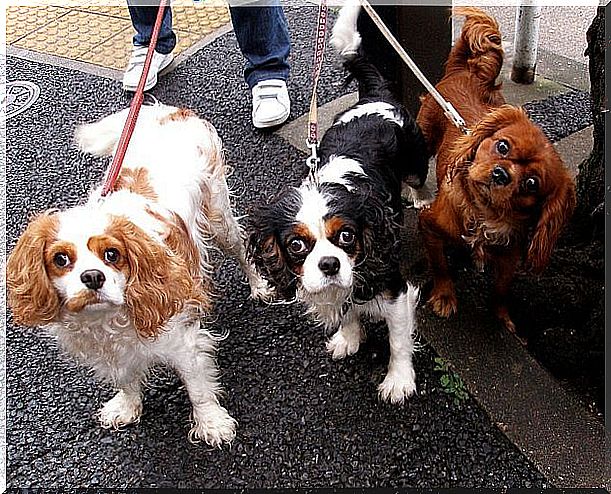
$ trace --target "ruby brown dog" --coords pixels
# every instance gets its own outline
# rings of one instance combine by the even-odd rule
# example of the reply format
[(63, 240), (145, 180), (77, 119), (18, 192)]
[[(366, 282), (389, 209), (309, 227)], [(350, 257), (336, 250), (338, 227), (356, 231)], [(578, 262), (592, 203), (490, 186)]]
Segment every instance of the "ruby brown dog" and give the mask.
[[(142, 107), (118, 180), (111, 195), (101, 200), (98, 187), (86, 203), (63, 211), (51, 210), (40, 214), (28, 225), (8, 259), (7, 270), (8, 300), (16, 323), (29, 326), (41, 326), (56, 339), (62, 349), (95, 372), (97, 377), (113, 385), (119, 392), (100, 409), (99, 418), (102, 426), (116, 428), (139, 420), (142, 412), (142, 385), (153, 365), (166, 364), (175, 369), (184, 382), (192, 404), (193, 426), (188, 435), (191, 441), (203, 440), (214, 447), (235, 437), (236, 422), (219, 403), (218, 369), (215, 360), (216, 338), (202, 325), (202, 317), (211, 311), (213, 297), (212, 268), (209, 263), (209, 251), (214, 245), (237, 258), (248, 277), (253, 298), (265, 298), (269, 293), (267, 285), (246, 260), (242, 232), (231, 211), (221, 142), (213, 126), (191, 111), (162, 105)], [(112, 154), (128, 114), (127, 110), (78, 128), (76, 138), (81, 149), (100, 156)]]
[(523, 259), (526, 269), (539, 274), (547, 265), (554, 246), (575, 205), (575, 189), (573, 181), (557, 152), (538, 126), (531, 121), (523, 109), (505, 104), (500, 85), (496, 83), (503, 61), (501, 34), (495, 20), (477, 8), (462, 8), (455, 11), (466, 18), (462, 32), (449, 56), (444, 77), (436, 87), (464, 118), (471, 131), (465, 136), (445, 117), (440, 107), (430, 95), (425, 96), (417, 118), (432, 155), (436, 155), (438, 193), (430, 208), (423, 209), (419, 216), (419, 223), (434, 279), (434, 285), (428, 302), (436, 314), (446, 318), (457, 311), (457, 300), (444, 251), (448, 245), (465, 245), (471, 248), (474, 261), (479, 268), (492, 267), (495, 275), (494, 312), (509, 331), (516, 331), (507, 309), (506, 298), (516, 269)]

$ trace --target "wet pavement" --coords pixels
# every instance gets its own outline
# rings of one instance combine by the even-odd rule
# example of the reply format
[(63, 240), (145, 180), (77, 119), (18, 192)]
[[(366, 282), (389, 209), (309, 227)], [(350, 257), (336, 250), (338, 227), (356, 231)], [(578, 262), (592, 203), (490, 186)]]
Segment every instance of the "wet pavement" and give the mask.
[[(325, 333), (306, 318), (300, 305), (260, 305), (248, 300), (248, 288), (232, 259), (220, 264), (217, 275), (218, 300), (210, 325), (215, 333), (231, 332), (219, 347), (220, 380), (226, 393), (223, 403), (239, 424), (235, 443), (220, 450), (187, 442), (190, 407), (185, 389), (172, 371), (161, 369), (150, 378), (144, 399), (144, 412), (141, 422), (117, 432), (101, 429), (95, 418), (96, 410), (114, 394), (110, 387), (96, 383), (85, 369), (76, 366), (35, 329), (16, 327), (7, 317), (7, 482), (9, 487), (182, 487), (186, 488), (389, 487), (549, 487), (553, 484), (514, 446), (472, 396), (458, 405), (441, 389), (439, 371), (434, 371), (436, 352), (422, 336), (415, 358), (418, 394), (401, 407), (378, 402), (376, 392), (389, 360), (385, 326), (368, 324), (369, 338), (356, 355), (337, 363), (325, 353)], [(78, 154), (71, 140), (76, 126), (128, 106), (129, 99), (117, 81), (65, 68), (8, 56), (7, 65), (8, 81), (27, 80), (40, 86), (40, 97), (29, 109), (7, 120), (7, 249), (11, 249), (31, 214), (51, 208), (77, 205), (100, 179), (109, 162)], [(161, 80), (152, 93), (164, 103), (190, 107), (215, 124), (226, 148), (228, 162), (235, 170), (229, 181), (236, 193), (235, 204), (238, 214), (271, 196), (287, 184), (298, 184), (305, 171), (304, 155), (276, 134), (255, 131), (250, 120), (250, 101), (242, 75), (243, 60), (231, 31), (200, 50)], [(310, 95), (311, 37), (314, 21), (313, 7), (287, 9), (293, 43), (291, 93), (293, 119), (307, 112)], [(328, 51), (321, 81), (320, 105), (349, 92), (341, 87), (345, 75), (333, 55)], [(582, 104), (585, 93), (576, 91), (564, 108)], [(554, 141), (588, 125), (587, 121), (577, 128), (558, 129)]]

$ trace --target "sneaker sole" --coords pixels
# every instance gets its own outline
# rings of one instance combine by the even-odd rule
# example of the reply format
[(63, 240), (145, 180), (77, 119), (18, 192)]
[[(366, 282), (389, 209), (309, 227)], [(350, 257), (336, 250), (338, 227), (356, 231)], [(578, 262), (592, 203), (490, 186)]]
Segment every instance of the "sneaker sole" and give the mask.
[[(168, 62), (161, 66), (151, 83), (145, 84), (144, 91), (147, 91), (151, 89), (156, 85), (158, 81), (158, 77), (165, 74), (172, 70), (176, 65), (172, 63), (176, 60), (173, 56)], [(128, 86), (123, 83), (123, 89), (126, 91), (135, 92), (138, 86)]]
[(264, 122), (260, 121), (255, 121), (253, 118), (253, 123), (254, 127), (260, 129), (272, 127), (280, 125), (287, 121), (291, 111), (289, 111), (273, 120)]

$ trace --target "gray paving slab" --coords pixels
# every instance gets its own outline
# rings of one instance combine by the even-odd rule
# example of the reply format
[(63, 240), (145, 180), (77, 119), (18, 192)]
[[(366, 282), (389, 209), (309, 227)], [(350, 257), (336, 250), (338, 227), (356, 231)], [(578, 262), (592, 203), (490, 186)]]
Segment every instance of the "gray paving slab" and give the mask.
[[(588, 5), (547, 5), (542, 7), (540, 19), (538, 46), (538, 65), (550, 54), (555, 54), (583, 64), (587, 64), (587, 59), (584, 55), (587, 44), (585, 34), (596, 14), (596, 6)], [(516, 5), (485, 6), (485, 10), (492, 14), (499, 23), (504, 39), (513, 40), (516, 14)]]
[(506, 100), (509, 104), (520, 105), (530, 102), (538, 101), (569, 91), (569, 88), (555, 80), (552, 80), (538, 74), (533, 83), (528, 85), (517, 84), (510, 80), (511, 65), (506, 63), (503, 68), (501, 75), (501, 80), (503, 84), (503, 89)]
[[(399, 408), (377, 402), (375, 389), (385, 370), (389, 352), (383, 326), (369, 326), (369, 339), (357, 355), (342, 362), (332, 362), (324, 352), (324, 333), (304, 318), (301, 306), (256, 306), (247, 300), (247, 289), (232, 260), (221, 265), (217, 278), (219, 297), (211, 329), (231, 331), (220, 350), (221, 381), (228, 394), (224, 403), (239, 423), (238, 435), (231, 449), (215, 450), (187, 443), (189, 403), (181, 384), (171, 372), (156, 372), (145, 393), (143, 421), (118, 433), (101, 429), (95, 421), (95, 410), (113, 394), (107, 386), (100, 386), (34, 330), (14, 326), (9, 317), (7, 329), (7, 483), (12, 487), (248, 487), (549, 487), (551, 483), (505, 436), (473, 398), (458, 406), (441, 389), (438, 373), (433, 370), (435, 351), (424, 342), (415, 359), (419, 394)], [(75, 126), (124, 107), (128, 102), (118, 82), (69, 69), (8, 57), (8, 78), (36, 81), (41, 87), (41, 99), (29, 110), (10, 120), (7, 126), (7, 244), (10, 249), (31, 214), (52, 207), (67, 207), (84, 199), (92, 185), (100, 179), (108, 163), (80, 155), (70, 143)], [(223, 138), (230, 164), (236, 169), (230, 181), (236, 192), (236, 211), (244, 214), (252, 204), (272, 196), (286, 184), (297, 184), (305, 173), (304, 155), (276, 135), (254, 131), (250, 124), (250, 107), (242, 77), (242, 61), (234, 35), (228, 34), (208, 45), (160, 81), (153, 93), (163, 102), (191, 107), (212, 121)], [(288, 11), (294, 46), (290, 87), (294, 117), (305, 113), (309, 103), (313, 10), (303, 7)], [(324, 71), (321, 105), (340, 97), (341, 70), (327, 61)]]
[(500, 429), (524, 452), (557, 487), (611, 488), (611, 471), (609, 461), (609, 452), (604, 425), (570, 394), (565, 391), (558, 381), (542, 368), (512, 335), (495, 329), (498, 325), (482, 316), (482, 325), (464, 324), (460, 317), (449, 323), (434, 317), (423, 319), (420, 329), (424, 337), (440, 355), (452, 362), (476, 400), (484, 407)]
[[(319, 107), (317, 110), (318, 114), (318, 128), (319, 134), (321, 137), (332, 124), (335, 115), (345, 110), (356, 103), (358, 99), (358, 93), (353, 91)], [(308, 124), (309, 114), (304, 114), (280, 128), (276, 133), (291, 145), (309, 155), (307, 144), (308, 132)]]
[(593, 127), (589, 126), (584, 129), (574, 133), (556, 143), (555, 146), (560, 155), (574, 177), (577, 175), (579, 166), (590, 154), (593, 148)]

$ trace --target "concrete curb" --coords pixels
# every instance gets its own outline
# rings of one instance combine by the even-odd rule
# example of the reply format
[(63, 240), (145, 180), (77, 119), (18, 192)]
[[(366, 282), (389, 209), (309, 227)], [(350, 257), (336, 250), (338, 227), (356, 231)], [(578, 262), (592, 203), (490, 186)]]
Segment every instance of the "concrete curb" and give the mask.
[(460, 318), (455, 318), (450, 321), (441, 321), (429, 312), (430, 316), (421, 321), (419, 330), (439, 355), (451, 362), (452, 366), (461, 377), (472, 395), (489, 414), (496, 425), (540, 470), (556, 487), (587, 488), (598, 487), (611, 488), (611, 476), (608, 459), (609, 445), (606, 441), (605, 427), (560, 386), (558, 382), (529, 355), (513, 336), (505, 332), (493, 329), (494, 325), (484, 319), (478, 328), (460, 326)]

